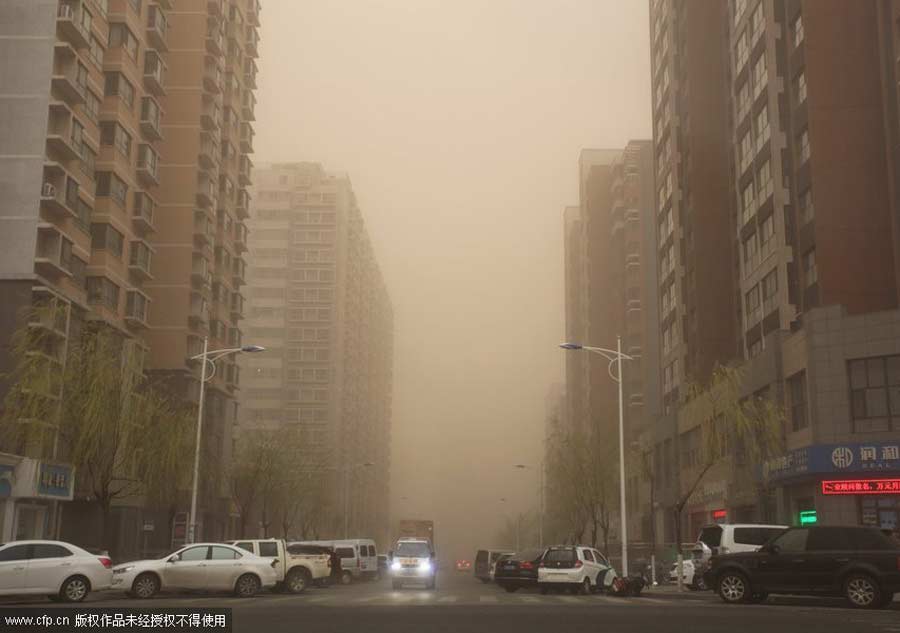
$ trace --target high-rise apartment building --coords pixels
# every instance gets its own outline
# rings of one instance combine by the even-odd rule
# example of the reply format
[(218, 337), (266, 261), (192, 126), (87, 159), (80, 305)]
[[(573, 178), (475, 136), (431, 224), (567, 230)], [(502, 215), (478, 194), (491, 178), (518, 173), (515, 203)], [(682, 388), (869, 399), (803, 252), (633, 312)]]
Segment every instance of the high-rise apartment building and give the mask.
[[(898, 119), (896, 73), (896, 3), (872, 1), (733, 0), (726, 3), (650, 1), (653, 67), (654, 139), (658, 170), (660, 241), (665, 244), (669, 211), (673, 212), (675, 271), (671, 270), (668, 247), (660, 249), (660, 266), (674, 277), (677, 315), (687, 317), (677, 331), (686, 376), (701, 380), (714, 364), (740, 363), (744, 371), (743, 395), (771, 399), (785, 407), (784, 454), (774, 456), (755, 474), (736, 453), (709, 472), (684, 509), (688, 534), (711, 520), (797, 522), (801, 511), (816, 511), (820, 523), (862, 523), (895, 528), (900, 506), (884, 482), (900, 473), (900, 409), (890, 394), (900, 386), (897, 269), (898, 223), (896, 157)], [(697, 422), (677, 414), (680, 487), (696, 475)], [(666, 274), (661, 274), (663, 348), (666, 342)], [(663, 353), (663, 388), (669, 392), (668, 359)], [(864, 490), (843, 485), (849, 479), (867, 480)], [(697, 192), (716, 193), (701, 204)], [(694, 292), (710, 301), (691, 304)], [(691, 218), (707, 217), (690, 231)], [(666, 111), (668, 101), (676, 105), (672, 118)], [(675, 198), (668, 203), (670, 175)]]
[[(162, 17), (157, 9), (158, 47), (168, 49), (165, 92), (160, 101), (164, 114), (157, 169), (164, 186), (159, 190), (154, 211), (154, 232), (151, 243), (156, 255), (152, 279), (145, 286), (155, 308), (150, 317), (148, 368), (157, 374), (170, 376), (190, 401), (198, 401), (200, 365), (188, 359), (202, 352), (204, 337), (209, 339), (209, 350), (239, 347), (242, 343), (243, 294), (247, 234), (244, 222), (249, 213), (250, 157), (253, 150), (254, 97), (260, 4), (257, 0), (180, 0)], [(231, 502), (227, 472), (232, 446), (232, 429), (236, 421), (239, 369), (233, 355), (217, 360), (217, 370), (206, 386), (203, 448), (196, 538), (216, 541), (231, 536), (237, 523)]]
[[(161, 137), (161, 97), (165, 51), (164, 11), (172, 5), (168, 0), (10, 0), (0, 5), (0, 55), (5, 61), (0, 76), (0, 226), (0, 335), (0, 372), (11, 368), (8, 347), (11, 335), (21, 324), (22, 310), (34, 305), (50, 305), (59, 309), (59, 321), (30, 324), (53, 332), (55, 344), (45, 351), (50, 363), (61, 369), (69, 345), (86, 319), (103, 321), (140, 349), (148, 318), (147, 280), (152, 278), (149, 236), (153, 229), (152, 205), (159, 184), (158, 147)], [(53, 463), (65, 459), (65, 446), (37, 447), (35, 456), (3, 458), (0, 469), (56, 468), (68, 473), (68, 494), (41, 488), (16, 492), (5, 502), (2, 539), (47, 537), (59, 534), (60, 526), (55, 500), (74, 496), (74, 476), (67, 465)], [(76, 501), (67, 506), (66, 516), (77, 521), (86, 504)], [(15, 496), (33, 497), (19, 508)]]
[(240, 359), (245, 384), (241, 396), (240, 432), (296, 427), (308, 449), (297, 458), (307, 460), (311, 467), (325, 470), (332, 482), (319, 533), (343, 537), (345, 506), (351, 535), (389, 539), (387, 509), (390, 457), (393, 332), (393, 309), (348, 177), (327, 173), (316, 163), (278, 163), (255, 170), (255, 197), (250, 222), (250, 255), (247, 339), (267, 348), (267, 352)]

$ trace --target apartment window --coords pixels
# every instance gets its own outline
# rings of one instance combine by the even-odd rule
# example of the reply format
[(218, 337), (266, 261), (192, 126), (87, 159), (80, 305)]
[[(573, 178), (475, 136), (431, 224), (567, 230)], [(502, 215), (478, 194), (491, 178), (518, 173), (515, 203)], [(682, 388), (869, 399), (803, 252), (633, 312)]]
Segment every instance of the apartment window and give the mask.
[(121, 258), (123, 254), (124, 237), (122, 233), (115, 229), (112, 225), (105, 223), (94, 223), (91, 225), (92, 245), (91, 243), (92, 250), (106, 250)]
[(771, 132), (768, 112), (768, 108), (764, 107), (756, 116), (755, 124), (756, 122), (757, 146), (760, 147), (769, 139)]
[(801, 133), (798, 140), (799, 144), (799, 155), (801, 164), (807, 161), (810, 156), (810, 151), (808, 129), (804, 129)]
[(805, 75), (805, 71), (801, 71), (795, 80), (795, 95), (797, 104), (802, 104), (806, 100), (807, 94), (807, 89)]
[(116, 22), (109, 25), (109, 48), (124, 48), (128, 55), (136, 62), (138, 58), (138, 40), (127, 26), (123, 23)]
[(751, 219), (756, 210), (756, 202), (754, 188), (754, 184), (751, 180), (744, 188), (742, 194), (742, 200), (743, 222), (746, 223)]
[(92, 20), (93, 16), (90, 12), (86, 7), (82, 6), (82, 9), (80, 15), (80, 21), (81, 25), (86, 33), (90, 33), (92, 29)]
[(80, 198), (78, 199), (77, 210), (78, 216), (76, 219), (76, 226), (77, 226), (86, 233), (90, 231), (92, 212), (92, 207)]
[(800, 195), (799, 208), (799, 218), (801, 227), (813, 219), (815, 214), (812, 197), (811, 189), (807, 189)]
[(777, 306), (776, 299), (778, 288), (778, 284), (777, 269), (773, 269), (762, 281), (763, 309), (763, 314), (767, 315), (774, 311)]
[(95, 176), (95, 170), (96, 154), (90, 146), (86, 143), (82, 142), (80, 146), (81, 162), (81, 170), (87, 177), (93, 180)]
[(771, 175), (770, 161), (766, 160), (764, 164), (760, 168), (757, 173), (757, 198), (761, 204), (767, 200), (773, 191), (773, 185)]
[(128, 189), (126, 184), (114, 173), (110, 172), (98, 172), (96, 175), (96, 193), (98, 197), (111, 197), (122, 209), (126, 207), (127, 193)]
[(750, 291), (745, 294), (745, 310), (747, 318), (747, 326), (748, 328), (755, 324), (760, 319), (760, 309), (761, 305), (760, 300), (760, 289), (758, 284), (752, 287)]
[(749, 49), (748, 34), (745, 29), (738, 37), (736, 45), (736, 67), (739, 72), (743, 67), (747, 61), (749, 54)]
[(97, 38), (92, 36), (90, 39), (89, 50), (89, 56), (91, 60), (97, 68), (102, 70), (103, 59), (104, 55), (104, 49), (102, 43)]
[(738, 120), (741, 121), (749, 109), (751, 100), (751, 90), (749, 81), (744, 81), (741, 85), (737, 92), (738, 112)]
[(807, 401), (807, 383), (805, 371), (802, 371), (788, 378), (787, 383), (787, 389), (789, 398), (791, 427), (794, 433), (808, 426)]
[(803, 266), (805, 275), (806, 285), (807, 287), (811, 286), (817, 282), (817, 272), (815, 252), (815, 247), (806, 252), (803, 256)]
[(762, 34), (765, 28), (764, 23), (764, 14), (763, 3), (761, 0), (756, 6), (753, 12), (751, 22), (751, 30), (753, 34), (753, 40), (755, 41), (756, 37)]
[(760, 91), (766, 84), (768, 80), (766, 61), (766, 57), (764, 53), (758, 58), (753, 67), (753, 82), (756, 92)]
[(742, 136), (740, 148), (741, 150), (741, 173), (751, 163), (753, 158), (755, 149), (750, 129)]
[[(854, 432), (863, 432), (895, 429), (900, 429), (900, 356), (885, 357), (851, 360), (849, 366), (851, 397), (851, 414), (854, 421)], [(899, 421), (892, 424), (893, 418)]]
[(798, 15), (794, 22), (792, 26), (793, 40), (795, 47), (799, 47), (804, 40), (804, 30), (802, 18), (802, 15)]
[(774, 250), (775, 238), (775, 224), (774, 215), (770, 214), (760, 223), (760, 250), (764, 258), (766, 256)]
[(110, 146), (115, 146), (119, 153), (123, 155), (126, 159), (130, 160), (132, 147), (132, 137), (119, 123), (111, 121), (105, 121), (100, 124), (100, 139), (101, 145)]
[(744, 270), (745, 276), (749, 276), (759, 263), (759, 247), (757, 233), (754, 233), (743, 242), (743, 250)]
[(94, 123), (98, 123), (99, 117), (100, 104), (101, 100), (92, 90), (85, 90), (85, 102), (83, 106), (83, 111), (87, 118)]
[(745, 11), (746, 7), (747, 0), (734, 0), (734, 23), (736, 26)]
[(128, 0), (133, 10), (136, 14), (140, 15), (141, 13), (142, 0)]
[(120, 288), (110, 280), (105, 277), (87, 277), (86, 281), (87, 295), (87, 300), (89, 304), (96, 305), (101, 305), (114, 312), (118, 311), (119, 298)]
[(130, 82), (120, 72), (107, 72), (105, 75), (105, 96), (119, 96), (122, 100), (129, 108), (133, 108), (134, 104), (135, 93), (134, 88)]

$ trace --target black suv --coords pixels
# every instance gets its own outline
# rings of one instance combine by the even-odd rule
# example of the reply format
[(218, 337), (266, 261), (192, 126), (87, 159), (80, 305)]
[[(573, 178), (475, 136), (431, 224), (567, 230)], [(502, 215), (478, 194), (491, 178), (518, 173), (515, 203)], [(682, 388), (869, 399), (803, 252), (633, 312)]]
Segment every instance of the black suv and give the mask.
[(770, 594), (796, 594), (834, 596), (845, 596), (854, 608), (885, 608), (891, 603), (894, 593), (900, 592), (900, 547), (878, 529), (863, 527), (808, 526), (789, 529), (767, 542), (759, 551), (720, 555), (712, 558), (704, 579), (708, 586), (715, 588), (725, 603), (761, 602)]

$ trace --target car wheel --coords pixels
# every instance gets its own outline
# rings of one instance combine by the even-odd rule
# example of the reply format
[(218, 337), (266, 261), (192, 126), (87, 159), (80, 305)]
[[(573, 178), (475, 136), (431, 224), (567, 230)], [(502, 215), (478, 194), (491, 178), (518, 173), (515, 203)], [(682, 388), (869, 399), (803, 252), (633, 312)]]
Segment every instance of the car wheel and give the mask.
[(351, 572), (347, 571), (342, 572), (341, 580), (341, 584), (346, 585), (350, 585), (352, 582), (352, 576)]
[(392, 582), (392, 586), (393, 590), (398, 590), (401, 588), (402, 584), (401, 582), (397, 580), (393, 580)]
[(539, 591), (541, 595), (547, 595), (549, 592), (549, 588), (547, 587), (540, 587)]
[(513, 593), (517, 591), (519, 587), (515, 585), (505, 585), (504, 587), (505, 591), (509, 593)]
[(152, 597), (159, 591), (160, 585), (159, 581), (155, 575), (150, 573), (144, 573), (137, 576), (133, 582), (131, 592), (136, 598), (143, 599), (147, 599)]
[(847, 577), (844, 582), (844, 595), (853, 607), (857, 608), (866, 609), (877, 608), (881, 606), (883, 602), (883, 593), (877, 582), (870, 576), (865, 574), (855, 573)]
[(580, 587), (579, 593), (582, 595), (590, 595), (592, 592), (592, 585), (589, 577), (585, 577)]
[(725, 603), (732, 604), (744, 603), (750, 598), (751, 593), (748, 579), (744, 574), (736, 571), (728, 571), (721, 575), (718, 581), (718, 592), (721, 598)]
[(309, 584), (310, 580), (310, 574), (304, 569), (293, 569), (288, 575), (284, 584), (284, 589), (291, 594), (299, 594), (304, 592)]
[(252, 574), (245, 574), (239, 577), (235, 585), (235, 596), (242, 598), (247, 598), (255, 596), (259, 592), (261, 585), (259, 578)]
[(88, 580), (82, 576), (73, 576), (65, 581), (62, 585), (59, 594), (60, 599), (65, 602), (79, 602), (83, 601), (90, 591), (90, 585)]

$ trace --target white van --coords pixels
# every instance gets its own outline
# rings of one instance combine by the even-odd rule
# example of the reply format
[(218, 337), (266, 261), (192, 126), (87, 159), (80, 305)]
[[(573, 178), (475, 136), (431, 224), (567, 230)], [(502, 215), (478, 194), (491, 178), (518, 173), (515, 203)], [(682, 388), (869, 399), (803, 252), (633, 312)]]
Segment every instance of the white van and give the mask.
[(703, 527), (691, 552), (691, 559), (693, 563), (693, 574), (691, 588), (706, 590), (702, 577), (706, 566), (713, 555), (741, 552), (751, 552), (757, 550), (770, 539), (789, 527), (782, 525), (756, 524), (712, 524)]
[(378, 579), (379, 573), (375, 540), (369, 539), (348, 539), (346, 540), (311, 541), (301, 541), (291, 542), (306, 545), (322, 545), (334, 548), (335, 552), (341, 560), (342, 575), (340, 580), (344, 584), (348, 584), (354, 579)]

